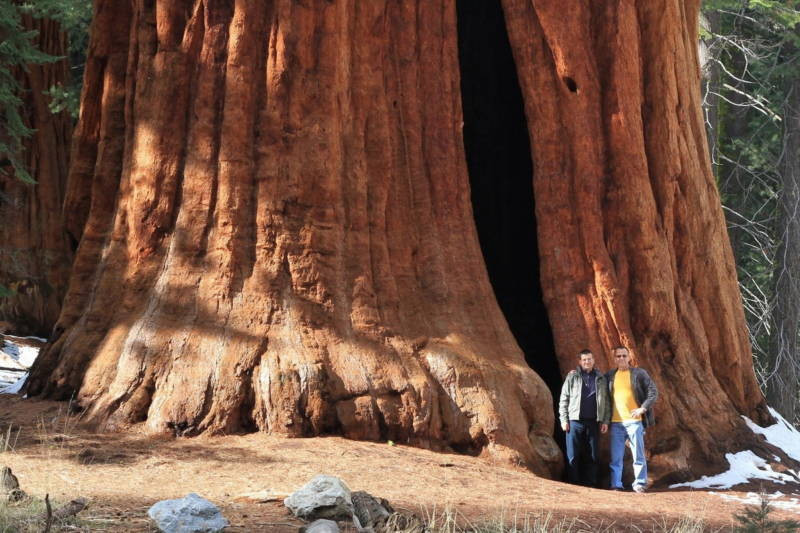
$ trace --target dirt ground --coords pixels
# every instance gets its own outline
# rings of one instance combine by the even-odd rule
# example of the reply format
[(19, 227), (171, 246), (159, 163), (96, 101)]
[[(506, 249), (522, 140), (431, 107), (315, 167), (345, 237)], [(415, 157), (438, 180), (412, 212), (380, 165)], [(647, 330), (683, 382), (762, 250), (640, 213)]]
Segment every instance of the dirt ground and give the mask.
[[(601, 531), (662, 531), (665, 526), (687, 518), (702, 519), (708, 530), (727, 530), (743, 506), (706, 491), (653, 490), (644, 495), (584, 488), (539, 478), (524, 470), (489, 463), (480, 458), (438, 453), (385, 443), (356, 442), (339, 438), (287, 439), (258, 434), (235, 436), (183, 438), (153, 438), (135, 433), (99, 434), (82, 430), (73, 418), (65, 416), (67, 404), (0, 395), (0, 424), (2, 464), (11, 467), (25, 490), (32, 495), (65, 501), (82, 496), (90, 499), (90, 507), (81, 514), (91, 517), (91, 527), (111, 531), (152, 531), (145, 511), (158, 500), (181, 497), (193, 491), (217, 504), (232, 525), (227, 531), (296, 531), (302, 523), (290, 517), (281, 499), (321, 473), (339, 476), (353, 490), (363, 490), (389, 500), (393, 505), (424, 515), (449, 509), (457, 511), (462, 520), (474, 523), (505, 517), (506, 522), (529, 513), (552, 513), (554, 522), (563, 518), (579, 520), (574, 530)], [(800, 512), (775, 510), (775, 517), (800, 519)], [(800, 496), (800, 487), (782, 487), (782, 492)], [(744, 497), (746, 492), (724, 491), (727, 495)], [(258, 502), (250, 493), (271, 501)]]

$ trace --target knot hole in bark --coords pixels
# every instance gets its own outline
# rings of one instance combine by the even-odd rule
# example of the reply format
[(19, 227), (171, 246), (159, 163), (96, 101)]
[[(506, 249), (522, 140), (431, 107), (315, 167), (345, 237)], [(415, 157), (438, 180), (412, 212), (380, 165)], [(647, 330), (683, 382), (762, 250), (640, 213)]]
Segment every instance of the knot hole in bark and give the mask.
[(567, 87), (571, 92), (576, 93), (578, 92), (578, 88), (577, 84), (574, 79), (568, 76), (563, 76), (562, 79)]

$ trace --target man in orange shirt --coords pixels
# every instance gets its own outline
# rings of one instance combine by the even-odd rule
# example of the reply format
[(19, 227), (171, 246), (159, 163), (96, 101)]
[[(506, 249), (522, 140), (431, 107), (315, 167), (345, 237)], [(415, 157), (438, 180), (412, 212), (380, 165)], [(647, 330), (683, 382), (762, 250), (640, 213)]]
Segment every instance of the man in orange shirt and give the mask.
[(612, 351), (618, 368), (610, 371), (607, 375), (612, 406), (612, 414), (610, 432), (611, 459), (610, 466), (611, 479), (610, 486), (611, 490), (622, 490), (622, 475), (625, 440), (629, 441), (633, 458), (634, 475), (633, 490), (639, 493), (645, 492), (647, 484), (647, 469), (644, 445), (644, 428), (655, 423), (652, 407), (658, 396), (656, 385), (645, 370), (630, 366), (630, 355), (625, 347), (619, 346)]

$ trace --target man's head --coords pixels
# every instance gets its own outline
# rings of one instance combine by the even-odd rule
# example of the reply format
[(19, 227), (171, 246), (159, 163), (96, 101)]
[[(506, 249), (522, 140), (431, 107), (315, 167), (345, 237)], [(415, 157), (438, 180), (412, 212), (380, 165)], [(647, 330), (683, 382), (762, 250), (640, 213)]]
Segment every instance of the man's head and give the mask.
[(612, 351), (613, 356), (617, 366), (618, 370), (628, 370), (630, 366), (630, 356), (628, 351), (626, 347), (620, 346), (616, 346)]
[(579, 365), (584, 372), (589, 372), (593, 370), (595, 364), (593, 355), (591, 351), (587, 349), (585, 349), (578, 353), (579, 361)]

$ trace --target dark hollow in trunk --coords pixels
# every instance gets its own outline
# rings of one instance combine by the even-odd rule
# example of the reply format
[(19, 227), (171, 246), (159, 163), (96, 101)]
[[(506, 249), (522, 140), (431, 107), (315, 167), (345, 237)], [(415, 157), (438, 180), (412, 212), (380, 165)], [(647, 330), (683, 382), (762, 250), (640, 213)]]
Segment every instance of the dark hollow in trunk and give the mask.
[[(463, 134), (471, 191), (472, 206), (482, 251), (495, 296), (514, 336), (524, 353), (526, 362), (545, 382), (553, 395), (555, 408), (561, 385), (561, 376), (555, 352), (552, 332), (543, 299), (539, 276), (538, 244), (532, 179), (533, 173), (529, 137), (522, 96), (500, 2), (459, 0), (456, 4), (462, 105), (464, 120)], [(563, 433), (556, 438), (563, 447)]]

